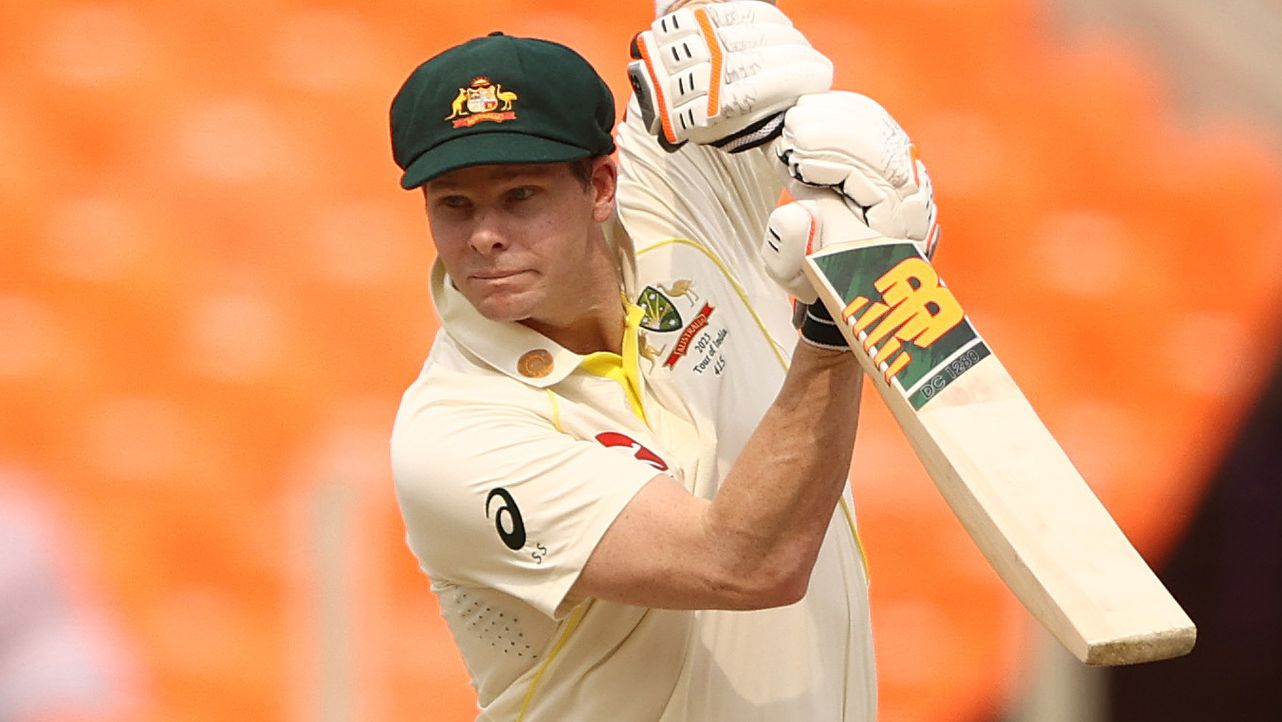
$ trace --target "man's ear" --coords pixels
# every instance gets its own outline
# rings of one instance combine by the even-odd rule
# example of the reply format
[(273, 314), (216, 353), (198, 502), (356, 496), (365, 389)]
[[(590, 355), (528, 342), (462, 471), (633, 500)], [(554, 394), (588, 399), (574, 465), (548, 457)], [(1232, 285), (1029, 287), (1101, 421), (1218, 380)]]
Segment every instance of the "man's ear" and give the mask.
[(610, 218), (614, 211), (618, 172), (617, 166), (612, 158), (608, 156), (604, 156), (593, 161), (590, 179), (590, 187), (593, 194), (593, 219), (598, 223), (604, 223)]

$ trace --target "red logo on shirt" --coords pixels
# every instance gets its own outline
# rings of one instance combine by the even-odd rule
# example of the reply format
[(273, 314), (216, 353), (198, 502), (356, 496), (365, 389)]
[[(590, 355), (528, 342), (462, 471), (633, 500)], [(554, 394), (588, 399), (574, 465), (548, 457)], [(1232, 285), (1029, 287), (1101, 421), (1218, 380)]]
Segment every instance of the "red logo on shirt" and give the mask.
[(714, 309), (706, 302), (697, 316), (692, 320), (679, 337), (673, 350), (665, 361), (664, 365), (670, 368), (674, 368), (676, 363), (688, 352), (691, 341), (698, 333), (708, 325), (708, 318)]
[(602, 432), (594, 438), (606, 448), (617, 447), (626, 447), (634, 451), (634, 459), (647, 463), (659, 471), (667, 471), (669, 467), (659, 456), (627, 435), (615, 432)]

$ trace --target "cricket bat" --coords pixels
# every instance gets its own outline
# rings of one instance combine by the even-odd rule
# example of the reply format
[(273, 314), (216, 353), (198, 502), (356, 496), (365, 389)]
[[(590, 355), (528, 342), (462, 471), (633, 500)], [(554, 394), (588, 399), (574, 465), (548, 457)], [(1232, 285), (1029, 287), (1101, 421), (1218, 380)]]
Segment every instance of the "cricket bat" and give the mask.
[(944, 498), (998, 575), (1035, 618), (1081, 661), (1091, 665), (1125, 665), (1172, 658), (1188, 653), (1195, 643), (1196, 627), (1141, 557), (1073, 465), (929, 261), (911, 242), (882, 238), (857, 222), (838, 195), (825, 191), (811, 197), (818, 203), (826, 247), (806, 258), (804, 271)]

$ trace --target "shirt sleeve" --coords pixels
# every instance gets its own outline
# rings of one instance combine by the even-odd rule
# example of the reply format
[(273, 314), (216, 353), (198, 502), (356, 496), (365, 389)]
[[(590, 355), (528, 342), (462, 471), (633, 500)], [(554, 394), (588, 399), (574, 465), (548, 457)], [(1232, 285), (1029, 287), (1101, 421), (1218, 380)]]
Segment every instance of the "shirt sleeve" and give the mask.
[(407, 528), (408, 542), (426, 572), (435, 579), (495, 589), (520, 599), (556, 619), (565, 612), (559, 608), (599, 540), (637, 491), (658, 474), (653, 466), (557, 431), (549, 421), (525, 409), (495, 405), (426, 408), (398, 426), (392, 437), (392, 459), (398, 498)]
[(617, 134), (619, 153), (619, 187), (617, 196), (620, 220), (638, 248), (673, 238), (692, 239), (706, 246), (719, 257), (759, 265), (759, 251), (770, 212), (777, 206), (783, 188), (782, 175), (775, 170), (778, 163), (764, 147), (734, 154), (688, 142), (675, 153), (665, 152), (641, 124), (639, 108), (634, 97)]

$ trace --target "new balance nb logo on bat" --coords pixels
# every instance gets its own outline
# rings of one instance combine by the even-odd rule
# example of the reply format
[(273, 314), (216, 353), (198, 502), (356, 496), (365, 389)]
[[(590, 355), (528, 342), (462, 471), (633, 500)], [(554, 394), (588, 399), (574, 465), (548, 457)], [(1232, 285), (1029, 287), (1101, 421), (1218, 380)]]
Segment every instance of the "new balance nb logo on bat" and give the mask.
[(916, 410), (921, 408), (945, 387), (991, 352), (970, 323), (961, 306), (931, 264), (911, 242), (888, 241), (814, 257), (816, 266), (841, 297), (844, 306), (841, 315), (864, 353), (868, 354), (882, 374), (884, 382), (906, 396)]
[(866, 296), (858, 296), (847, 305), (841, 315), (862, 341), (864, 350), (870, 352), (888, 382), (912, 361), (912, 355), (902, 344), (909, 343), (921, 348), (928, 348), (964, 319), (964, 313), (951, 292), (941, 283), (937, 273), (929, 263), (919, 258), (909, 258), (900, 262), (873, 284), (885, 302), (872, 301)]

